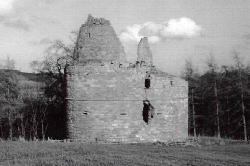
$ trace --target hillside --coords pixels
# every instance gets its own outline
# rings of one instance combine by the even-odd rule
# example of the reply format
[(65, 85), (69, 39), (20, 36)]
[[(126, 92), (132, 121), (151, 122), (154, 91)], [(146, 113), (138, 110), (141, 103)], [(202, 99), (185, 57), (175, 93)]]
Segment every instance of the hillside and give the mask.
[(23, 79), (36, 82), (40, 82), (44, 81), (42, 79), (42, 75), (39, 73), (32, 73), (22, 72), (18, 70), (14, 70), (0, 69), (0, 73), (4, 73), (3, 72), (9, 75), (14, 75), (14, 74), (18, 76), (20, 78), (18, 79)]
[(29, 73), (23, 72), (16, 70), (12, 70), (0, 69), (0, 76), (11, 77), (13, 78), (17, 85), (20, 91), (20, 95), (26, 94), (28, 93), (32, 93), (33, 95), (37, 94), (41, 94), (42, 93), (42, 89), (40, 89), (44, 86), (44, 82), (45, 82), (43, 75), (39, 73)]
[[(5, 109), (10, 107), (15, 107), (15, 111), (11, 111), (13, 112), (13, 116), (16, 116), (15, 112), (23, 110), (25, 107), (24, 99), (28, 97), (32, 97), (33, 98), (39, 96), (43, 96), (44, 92), (43, 91), (44, 84), (44, 80), (41, 74), (27, 73), (22, 72), (17, 70), (10, 70), (0, 69), (0, 126), (2, 127), (0, 131), (1, 137), (6, 133), (7, 133), (8, 127), (6, 127), (7, 121), (7, 117), (8, 111)], [(27, 110), (23, 111), (27, 113)]]

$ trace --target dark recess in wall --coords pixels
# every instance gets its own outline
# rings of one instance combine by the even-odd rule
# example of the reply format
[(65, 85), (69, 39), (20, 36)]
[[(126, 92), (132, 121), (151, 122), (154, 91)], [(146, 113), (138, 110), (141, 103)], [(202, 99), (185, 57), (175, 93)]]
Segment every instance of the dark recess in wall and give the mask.
[(148, 124), (149, 124), (149, 121), (153, 118), (154, 114), (154, 107), (151, 105), (149, 100), (144, 100), (143, 103), (143, 111), (142, 113), (144, 122)]

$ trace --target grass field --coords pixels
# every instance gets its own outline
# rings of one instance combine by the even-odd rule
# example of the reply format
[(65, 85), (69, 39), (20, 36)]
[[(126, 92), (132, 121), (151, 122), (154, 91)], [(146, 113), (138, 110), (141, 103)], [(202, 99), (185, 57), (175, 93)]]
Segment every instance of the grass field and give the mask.
[(236, 144), (221, 146), (217, 145), (196, 147), (187, 147), (165, 146), (149, 144), (95, 144), (73, 143), (68, 143), (34, 142), (0, 142), (0, 166), (16, 166), (18, 165), (37, 166), (111, 166), (116, 165), (121, 166), (145, 166), (143, 165), (152, 166), (156, 166), (160, 165), (167, 166), (177, 166), (181, 165), (196, 166), (204, 166), (217, 165), (234, 166), (239, 165), (246, 166), (250, 166), (250, 144)]

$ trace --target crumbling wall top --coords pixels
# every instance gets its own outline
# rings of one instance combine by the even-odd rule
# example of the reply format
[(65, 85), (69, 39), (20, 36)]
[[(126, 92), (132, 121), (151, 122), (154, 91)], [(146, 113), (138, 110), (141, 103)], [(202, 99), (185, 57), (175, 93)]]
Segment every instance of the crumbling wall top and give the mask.
[(109, 20), (107, 20), (103, 18), (96, 18), (94, 17), (90, 14), (89, 13), (87, 20), (83, 25), (82, 23), (82, 27), (89, 26), (104, 25), (111, 25)]
[(75, 58), (78, 60), (78, 64), (84, 64), (90, 61), (99, 63), (99, 61), (102, 62), (106, 62), (113, 63), (117, 62), (122, 64), (126, 61), (126, 57), (124, 49), (111, 24), (110, 21), (103, 18), (96, 18), (91, 15), (89, 15), (85, 23), (81, 26), (77, 40), (75, 48), (74, 53)]

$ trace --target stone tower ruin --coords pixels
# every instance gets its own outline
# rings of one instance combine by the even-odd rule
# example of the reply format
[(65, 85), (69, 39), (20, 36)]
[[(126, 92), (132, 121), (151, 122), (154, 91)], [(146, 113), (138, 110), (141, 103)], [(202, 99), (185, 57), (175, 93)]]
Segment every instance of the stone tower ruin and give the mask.
[(108, 20), (101, 18), (96, 18), (89, 16), (86, 22), (82, 25), (80, 29), (74, 54), (77, 61), (74, 66), (70, 66), (67, 77), (68, 90), (68, 112), (69, 118), (68, 122), (69, 136), (72, 139), (78, 139), (90, 142), (96, 141), (111, 142), (143, 142), (164, 141), (184, 139), (188, 136), (188, 89), (187, 82), (182, 79), (158, 70), (153, 64), (152, 53), (149, 46), (147, 37), (142, 38), (138, 45), (137, 56), (137, 61), (133, 63), (127, 63), (124, 50), (113, 28)]

